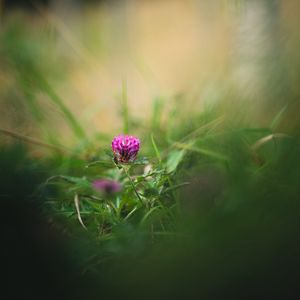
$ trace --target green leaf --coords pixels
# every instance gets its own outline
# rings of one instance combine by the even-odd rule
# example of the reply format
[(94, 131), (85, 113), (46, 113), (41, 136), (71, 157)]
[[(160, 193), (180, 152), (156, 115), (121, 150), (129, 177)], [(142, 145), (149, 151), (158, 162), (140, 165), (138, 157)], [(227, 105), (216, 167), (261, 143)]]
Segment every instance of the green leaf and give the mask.
[(99, 166), (107, 168), (111, 167), (115, 167), (114, 166), (112, 161), (98, 160), (97, 160), (92, 162), (91, 162), (86, 165), (85, 167), (87, 168), (95, 166)]
[(149, 217), (152, 213), (158, 209), (160, 209), (160, 206), (156, 206), (152, 208), (144, 215), (144, 216), (140, 222), (140, 225), (144, 224), (145, 222)]
[(57, 175), (52, 177), (47, 180), (46, 184), (55, 179), (60, 179), (72, 184), (76, 185), (76, 189), (79, 188), (90, 188), (90, 183), (86, 177), (75, 177), (63, 175)]
[(124, 219), (125, 220), (126, 220), (130, 218), (130, 215), (131, 217), (138, 208), (135, 206), (127, 215)]
[(158, 195), (158, 191), (157, 188), (146, 188), (144, 191), (143, 196), (147, 198), (152, 196), (156, 196)]
[(220, 153), (213, 150), (208, 149), (200, 147), (193, 146), (193, 143), (186, 144), (180, 143), (176, 143), (175, 147), (179, 148), (195, 152), (197, 152), (206, 156), (208, 156), (224, 161), (228, 161), (228, 158), (224, 155)]
[(185, 150), (173, 150), (169, 155), (166, 166), (168, 174), (169, 173), (174, 172), (177, 168), (179, 164), (183, 158), (185, 153)]
[(145, 165), (149, 163), (149, 161), (147, 157), (142, 157), (135, 160), (135, 161), (130, 164), (137, 165)]
[(190, 184), (189, 182), (185, 182), (175, 185), (172, 186), (167, 188), (164, 190), (163, 190), (161, 194), (162, 194), (175, 190), (179, 188)]

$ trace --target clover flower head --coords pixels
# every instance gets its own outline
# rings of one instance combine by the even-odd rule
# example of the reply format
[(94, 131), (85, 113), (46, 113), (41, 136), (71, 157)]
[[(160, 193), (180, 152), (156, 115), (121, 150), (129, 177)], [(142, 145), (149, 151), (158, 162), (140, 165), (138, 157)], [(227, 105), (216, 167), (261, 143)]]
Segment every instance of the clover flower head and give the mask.
[(112, 149), (114, 153), (115, 160), (120, 163), (128, 163), (132, 162), (136, 159), (140, 146), (140, 141), (137, 137), (133, 136), (125, 135), (119, 135), (114, 138), (112, 142)]
[(122, 187), (120, 183), (118, 181), (106, 179), (97, 179), (92, 183), (92, 187), (99, 192), (110, 194), (116, 193), (121, 191)]

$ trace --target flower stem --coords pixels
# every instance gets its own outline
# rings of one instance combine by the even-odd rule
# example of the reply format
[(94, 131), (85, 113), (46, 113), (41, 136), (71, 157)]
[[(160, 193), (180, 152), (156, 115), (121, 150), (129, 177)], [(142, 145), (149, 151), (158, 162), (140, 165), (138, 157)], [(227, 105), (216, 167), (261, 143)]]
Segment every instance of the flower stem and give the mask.
[(129, 180), (134, 191), (137, 197), (141, 203), (142, 204), (144, 204), (143, 201), (140, 196), (137, 190), (136, 189), (136, 188), (132, 179), (128, 172), (127, 168), (123, 166), (122, 167), (122, 168), (124, 171)]

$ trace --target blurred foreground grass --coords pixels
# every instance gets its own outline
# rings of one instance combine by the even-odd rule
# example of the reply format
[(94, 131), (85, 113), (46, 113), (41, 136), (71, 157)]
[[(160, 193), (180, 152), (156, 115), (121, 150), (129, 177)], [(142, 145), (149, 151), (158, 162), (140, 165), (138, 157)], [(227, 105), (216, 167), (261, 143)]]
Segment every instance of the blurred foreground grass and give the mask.
[[(201, 4), (216, 19), (203, 21), (203, 14), (190, 14), (196, 2), (185, 5), (170, 1), (165, 4), (132, 4), (100, 7), (71, 15), (70, 28), (51, 11), (41, 11), (46, 19), (21, 14), (5, 16), (0, 35), (1, 119), (1, 166), (0, 170), (3, 242), (2, 250), (8, 282), (20, 288), (6, 290), (11, 299), (22, 289), (24, 295), (41, 299), (84, 297), (88, 299), (147, 298), (260, 298), (290, 297), (298, 291), (299, 262), (300, 170), (299, 117), (299, 53), (293, 49), (299, 46), (297, 22), (294, 12), (297, 3), (264, 1), (240, 2), (242, 10), (232, 12), (233, 2), (228, 1), (225, 11)], [(143, 82), (152, 92), (140, 91), (137, 78), (124, 65), (115, 73), (115, 66), (107, 62), (117, 58), (124, 62), (116, 53), (108, 60), (110, 46), (122, 47), (131, 39), (110, 35), (117, 32), (130, 33), (135, 46), (141, 43), (141, 48), (151, 45), (151, 41), (135, 40), (133, 28), (139, 17), (143, 20), (155, 16), (164, 23), (168, 8), (181, 20), (202, 21), (209, 33), (219, 33), (218, 38), (212, 36), (205, 56), (200, 45), (203, 37), (193, 43), (197, 30), (188, 41), (184, 37), (189, 28), (196, 28), (195, 23), (189, 21), (173, 40), (186, 41), (193, 48), (203, 52), (177, 64), (185, 67), (185, 84), (176, 84), (177, 71), (169, 82), (166, 78), (179, 67), (166, 71), (177, 58), (192, 53), (183, 47), (163, 64), (164, 55), (156, 57), (153, 52), (135, 51), (135, 58), (147, 53), (152, 60), (160, 80), (148, 79)], [(147, 157), (147, 163), (132, 166), (132, 180), (144, 203), (138, 199), (130, 181), (113, 163), (108, 154), (112, 137), (121, 132), (138, 135), (142, 142), (140, 157)], [(108, 75), (98, 65), (107, 67), (118, 79), (107, 85), (105, 94), (96, 94), (94, 101), (88, 102), (88, 89), (83, 83), (82, 93), (71, 101), (72, 72), (82, 72), (91, 78), (98, 72)], [(123, 184), (123, 192), (110, 199), (90, 199), (90, 183), (97, 178), (117, 179)], [(228, 51), (208, 54), (217, 41)], [(86, 231), (79, 222), (74, 194), (80, 195), (79, 212)], [(161, 33), (171, 38), (165, 47), (171, 51), (172, 30)], [(100, 20), (102, 37), (96, 38), (99, 29), (91, 25)], [(98, 123), (93, 118), (98, 108), (101, 112)], [(208, 75), (201, 76), (198, 66), (204, 67)], [(97, 53), (101, 55), (87, 55), (84, 48)], [(117, 22), (115, 16), (132, 17)], [(140, 97), (142, 104), (137, 104), (134, 90)], [(140, 25), (141, 37), (148, 32)], [(83, 32), (79, 37), (75, 35), (79, 26)], [(111, 102), (104, 101), (108, 89)], [(126, 80), (119, 75), (128, 72)], [(159, 36), (152, 45), (159, 45)], [(225, 23), (227, 35), (222, 35)], [(120, 25), (128, 24), (122, 31)]]

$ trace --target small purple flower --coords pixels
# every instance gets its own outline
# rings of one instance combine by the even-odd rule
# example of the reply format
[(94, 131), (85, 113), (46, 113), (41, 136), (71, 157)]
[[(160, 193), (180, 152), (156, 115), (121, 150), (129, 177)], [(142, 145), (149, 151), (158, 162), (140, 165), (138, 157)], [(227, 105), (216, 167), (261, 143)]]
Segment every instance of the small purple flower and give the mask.
[(95, 180), (92, 184), (92, 187), (96, 190), (103, 193), (110, 194), (120, 192), (122, 188), (121, 184), (117, 181), (105, 179), (97, 179), (99, 180)]
[(124, 135), (120, 135), (116, 137), (115, 137), (112, 142), (112, 149), (114, 153), (115, 160), (118, 162), (123, 163), (133, 162), (136, 158), (140, 147), (140, 142), (138, 138), (133, 136)]

